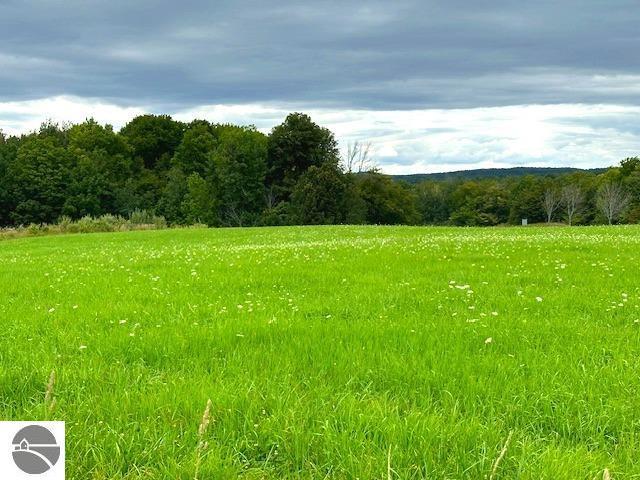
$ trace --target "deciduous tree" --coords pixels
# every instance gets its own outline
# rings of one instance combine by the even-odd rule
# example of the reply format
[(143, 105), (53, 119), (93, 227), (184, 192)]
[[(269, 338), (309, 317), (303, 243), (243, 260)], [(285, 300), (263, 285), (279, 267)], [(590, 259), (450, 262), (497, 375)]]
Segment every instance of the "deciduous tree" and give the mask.
[(184, 124), (174, 121), (169, 115), (143, 115), (135, 118), (124, 127), (120, 132), (132, 149), (133, 155), (142, 159), (145, 167), (149, 169), (158, 169), (165, 170), (169, 168), (169, 163), (182, 139), (185, 128)]
[(339, 160), (338, 145), (331, 131), (314, 123), (309, 116), (301, 113), (293, 113), (288, 115), (284, 122), (273, 129), (269, 138), (267, 186), (273, 188), (278, 200), (288, 200), (293, 189), (299, 177), (311, 166), (319, 166), (326, 162), (337, 164)]
[(265, 206), (265, 182), (268, 139), (254, 128), (245, 128), (228, 126), (220, 131), (218, 145), (213, 155), (216, 172), (215, 181), (219, 221), (224, 225), (233, 225), (238, 226), (255, 224)]
[(312, 166), (301, 176), (293, 191), (291, 202), (296, 222), (303, 224), (340, 224), (346, 221), (349, 209), (348, 200), (349, 186), (347, 178), (337, 165), (328, 162), (320, 166)]
[(542, 205), (546, 216), (546, 222), (551, 223), (554, 214), (561, 205), (562, 201), (561, 195), (558, 191), (553, 188), (547, 188), (544, 193), (542, 201)]
[(562, 188), (562, 198), (566, 216), (569, 225), (572, 225), (576, 214), (579, 213), (583, 206), (585, 199), (584, 193), (580, 186), (576, 184), (569, 184)]
[(624, 210), (629, 206), (631, 198), (628, 192), (624, 190), (621, 184), (607, 181), (599, 188), (597, 196), (597, 205), (607, 220), (609, 225), (613, 224), (619, 217)]

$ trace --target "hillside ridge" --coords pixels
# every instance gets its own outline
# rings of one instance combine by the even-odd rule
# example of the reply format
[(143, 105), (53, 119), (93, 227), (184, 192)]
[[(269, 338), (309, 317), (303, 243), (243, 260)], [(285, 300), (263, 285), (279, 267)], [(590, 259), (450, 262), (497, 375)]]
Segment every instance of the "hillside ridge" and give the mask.
[(397, 180), (401, 180), (411, 183), (417, 183), (427, 180), (435, 180), (439, 181), (448, 180), (472, 180), (496, 178), (519, 177), (529, 175), (556, 176), (571, 173), (579, 172), (599, 174), (605, 172), (608, 168), (601, 168), (585, 169), (569, 167), (513, 167), (509, 168), (490, 168), (454, 171), (450, 172), (424, 173), (400, 175), (390, 175)]

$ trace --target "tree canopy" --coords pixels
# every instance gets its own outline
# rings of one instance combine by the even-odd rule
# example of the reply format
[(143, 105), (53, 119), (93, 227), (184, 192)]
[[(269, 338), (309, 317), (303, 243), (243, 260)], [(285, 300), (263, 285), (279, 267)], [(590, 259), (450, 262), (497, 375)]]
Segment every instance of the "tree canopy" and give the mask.
[(551, 176), (547, 170), (527, 176), (468, 179), (451, 176), (409, 183), (371, 169), (369, 143), (365, 143), (367, 161), (353, 169), (354, 148), (349, 149), (342, 160), (334, 134), (302, 113), (292, 113), (268, 134), (247, 127), (196, 120), (186, 125), (165, 115), (143, 115), (133, 119), (119, 131), (90, 119), (74, 126), (45, 122), (38, 131), (19, 136), (0, 135), (0, 227), (55, 222), (63, 216), (73, 219), (110, 214), (126, 216), (142, 210), (164, 217), (172, 225), (203, 223), (214, 226), (359, 223), (382, 224), (442, 224), (472, 226), (519, 224), (524, 217), (530, 222), (564, 222), (574, 224), (640, 222), (640, 158), (633, 157), (622, 160), (619, 166), (599, 171), (582, 172), (570, 171)]

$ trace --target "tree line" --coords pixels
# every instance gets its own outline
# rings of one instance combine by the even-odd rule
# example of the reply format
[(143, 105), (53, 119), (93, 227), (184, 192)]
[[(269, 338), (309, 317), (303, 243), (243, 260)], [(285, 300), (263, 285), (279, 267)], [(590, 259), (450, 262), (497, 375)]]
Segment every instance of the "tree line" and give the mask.
[(145, 211), (163, 217), (172, 226), (202, 223), (212, 226), (284, 225), (296, 224), (432, 224), (473, 225), (517, 224), (525, 217), (530, 222), (565, 222), (571, 224), (615, 223), (620, 222), (637, 223), (640, 219), (640, 159), (629, 158), (602, 174), (579, 172), (555, 177), (545, 176), (475, 180), (424, 181), (413, 185), (380, 173), (371, 162), (370, 144), (352, 144), (342, 158), (334, 135), (303, 113), (292, 113), (266, 136), (253, 127), (211, 123), (200, 119), (186, 124), (165, 115), (139, 115), (119, 131), (91, 120), (72, 125), (43, 124), (38, 131), (20, 136), (0, 136), (0, 226), (40, 224), (111, 214), (128, 218), (135, 212)]

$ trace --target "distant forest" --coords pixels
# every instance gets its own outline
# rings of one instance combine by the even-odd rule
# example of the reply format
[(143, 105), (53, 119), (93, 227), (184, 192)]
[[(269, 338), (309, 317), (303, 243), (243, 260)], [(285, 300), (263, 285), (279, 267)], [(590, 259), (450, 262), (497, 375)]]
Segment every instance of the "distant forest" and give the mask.
[(165, 115), (144, 115), (135, 118), (118, 132), (91, 119), (76, 125), (43, 124), (37, 132), (20, 136), (0, 136), (0, 227), (42, 224), (108, 215), (127, 217), (143, 212), (164, 217), (170, 225), (206, 224), (212, 226), (288, 225), (296, 224), (407, 224), (480, 225), (519, 224), (524, 217), (530, 222), (565, 222), (569, 224), (636, 223), (640, 222), (640, 158), (624, 158), (617, 167), (589, 171), (548, 169), (487, 171), (393, 177), (380, 173), (372, 162), (368, 143), (352, 144), (342, 158), (333, 132), (314, 123), (307, 114), (293, 113), (266, 135), (251, 127), (209, 123), (201, 119), (185, 124)]
[(571, 173), (577, 173), (582, 172), (598, 174), (607, 172), (607, 168), (601, 168), (585, 169), (566, 167), (513, 167), (509, 168), (486, 168), (435, 173), (424, 173), (400, 175), (394, 175), (394, 179), (405, 181), (413, 184), (428, 180), (467, 180), (490, 179), (510, 177), (520, 177), (529, 175), (540, 176), (556, 176)]

